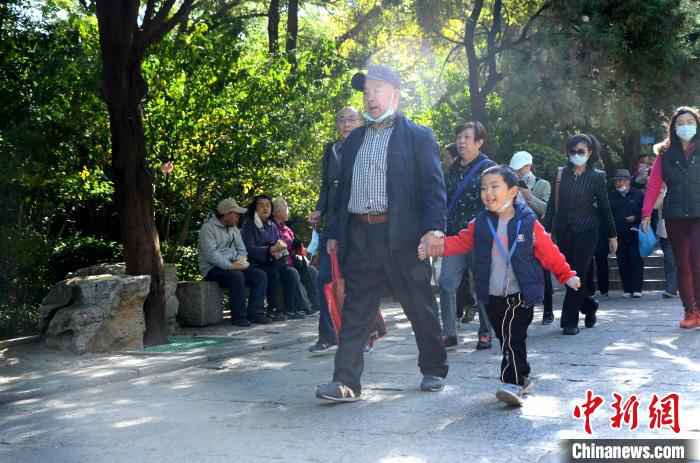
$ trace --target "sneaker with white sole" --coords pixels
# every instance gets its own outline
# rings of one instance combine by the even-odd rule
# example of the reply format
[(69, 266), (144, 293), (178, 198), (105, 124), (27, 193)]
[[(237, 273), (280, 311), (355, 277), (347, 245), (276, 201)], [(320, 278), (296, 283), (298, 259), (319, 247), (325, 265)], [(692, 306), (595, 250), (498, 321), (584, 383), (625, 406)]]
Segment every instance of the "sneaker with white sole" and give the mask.
[(514, 406), (521, 406), (523, 402), (524, 388), (518, 385), (509, 383), (504, 383), (499, 386), (496, 392), (497, 399), (509, 405)]
[(632, 298), (640, 298), (642, 297), (642, 293), (640, 292), (633, 292), (632, 294)]
[(316, 391), (316, 397), (323, 400), (342, 403), (349, 402), (353, 402), (361, 400), (360, 393), (356, 393), (352, 388), (341, 383), (335, 382), (318, 385)]
[(317, 356), (333, 354), (337, 349), (337, 344), (319, 341), (308, 349), (309, 353), (313, 356)]

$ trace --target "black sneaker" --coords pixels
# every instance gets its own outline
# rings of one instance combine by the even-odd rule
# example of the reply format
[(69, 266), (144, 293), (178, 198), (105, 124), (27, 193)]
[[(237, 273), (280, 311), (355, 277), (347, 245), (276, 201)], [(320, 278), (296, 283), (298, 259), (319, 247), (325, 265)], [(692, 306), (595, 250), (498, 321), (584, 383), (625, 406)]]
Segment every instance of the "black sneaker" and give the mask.
[(325, 342), (318, 341), (317, 343), (312, 346), (308, 349), (309, 353), (313, 356), (317, 356), (326, 355), (334, 353), (337, 349), (337, 344), (333, 343)]
[(317, 307), (312, 307), (305, 309), (304, 312), (307, 315), (312, 315), (317, 313), (321, 310)]
[(348, 386), (341, 383), (331, 382), (332, 383), (322, 384), (317, 386), (315, 395), (319, 399), (342, 403), (347, 402), (353, 402), (361, 400), (360, 393), (353, 390)]
[(444, 390), (444, 379), (440, 377), (436, 376), (428, 375), (424, 375), (420, 385), (420, 390), (426, 392), (436, 392)]
[(232, 325), (242, 327), (247, 327), (251, 326), (251, 322), (246, 318), (239, 318), (235, 319), (232, 319)]
[(594, 327), (597, 321), (597, 317), (595, 312), (593, 312), (585, 315), (584, 323), (586, 327), (586, 328), (590, 328)]
[(250, 322), (254, 324), (268, 324), (272, 322), (272, 319), (264, 315), (257, 315), (259, 316), (254, 316), (249, 318)]
[(543, 314), (542, 324), (545, 325), (550, 325), (552, 324), (554, 320), (554, 316), (553, 312), (545, 311)]
[(274, 322), (282, 322), (287, 321), (287, 317), (284, 313), (276, 311), (275, 311), (268, 313), (268, 317)]
[(476, 347), (477, 350), (482, 350), (491, 349), (491, 336), (489, 335), (480, 335)]
[(305, 318), (303, 312), (286, 312), (286, 317), (291, 320), (294, 319), (301, 319)]
[(458, 340), (457, 336), (447, 336), (445, 337), (444, 338), (444, 346), (446, 350), (453, 350), (457, 348), (458, 346)]
[(466, 306), (465, 309), (464, 314), (461, 319), (462, 324), (463, 323), (468, 323), (472, 322), (475, 318), (475, 315), (478, 309), (476, 309), (472, 306)]
[(564, 335), (577, 335), (579, 332), (579, 328), (577, 327), (572, 327), (568, 328), (563, 328), (562, 333)]

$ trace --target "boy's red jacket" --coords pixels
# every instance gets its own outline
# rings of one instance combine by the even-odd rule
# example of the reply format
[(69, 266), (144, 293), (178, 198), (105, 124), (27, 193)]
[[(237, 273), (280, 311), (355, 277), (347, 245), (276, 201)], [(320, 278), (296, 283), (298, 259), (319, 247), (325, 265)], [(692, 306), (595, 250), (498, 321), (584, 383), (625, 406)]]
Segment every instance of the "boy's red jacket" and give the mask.
[[(536, 220), (533, 228), (534, 240), (534, 255), (544, 269), (549, 271), (554, 274), (558, 281), (563, 284), (571, 277), (576, 276), (576, 272), (571, 269), (565, 258), (539, 221)], [(474, 240), (475, 222), (473, 219), (468, 225), (467, 229), (460, 230), (458, 235), (445, 237), (445, 243), (444, 256), (469, 253), (474, 247)]]

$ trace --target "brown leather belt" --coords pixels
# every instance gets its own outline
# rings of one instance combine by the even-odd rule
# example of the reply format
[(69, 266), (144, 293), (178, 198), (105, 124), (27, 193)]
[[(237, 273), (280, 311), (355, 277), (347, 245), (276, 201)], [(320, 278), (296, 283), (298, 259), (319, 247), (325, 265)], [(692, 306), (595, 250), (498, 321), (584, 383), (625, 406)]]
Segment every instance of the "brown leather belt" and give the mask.
[(354, 220), (360, 221), (360, 222), (368, 224), (380, 224), (388, 222), (389, 216), (387, 212), (379, 214), (372, 213), (364, 214), (351, 214)]

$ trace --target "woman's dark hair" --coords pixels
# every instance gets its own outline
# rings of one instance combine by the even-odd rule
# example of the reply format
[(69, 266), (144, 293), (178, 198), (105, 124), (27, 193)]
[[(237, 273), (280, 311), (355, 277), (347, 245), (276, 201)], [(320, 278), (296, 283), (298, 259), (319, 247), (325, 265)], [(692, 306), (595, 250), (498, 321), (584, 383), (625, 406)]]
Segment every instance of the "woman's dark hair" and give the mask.
[(261, 200), (265, 199), (272, 203), (272, 198), (269, 196), (264, 194), (260, 194), (260, 195), (255, 196), (247, 210), (247, 217), (252, 220), (254, 216), (256, 209), (257, 203)]
[(517, 173), (513, 169), (506, 165), (498, 165), (487, 168), (483, 171), (481, 175), (482, 180), (486, 175), (498, 175), (502, 177), (504, 181), (507, 185), (509, 189), (514, 187), (518, 185), (519, 179)]
[(595, 136), (589, 134), (579, 133), (568, 138), (566, 145), (566, 152), (567, 154), (580, 143), (586, 144), (591, 154), (586, 164), (588, 168), (594, 167), (594, 164), (600, 160), (600, 156), (601, 146)]
[[(700, 114), (697, 109), (685, 106), (678, 107), (671, 118), (668, 128), (668, 134), (666, 140), (657, 145), (654, 146), (655, 152), (658, 154), (670, 149), (682, 151), (682, 144), (676, 133), (676, 121), (679, 116), (685, 114), (689, 114), (694, 117), (697, 126), (700, 128)], [(695, 136), (691, 141), (699, 139), (697, 132)]]
[(484, 126), (481, 122), (477, 121), (470, 121), (462, 124), (457, 127), (455, 131), (455, 136), (468, 129), (473, 129), (474, 133), (474, 141), (476, 142), (482, 140), (486, 142), (487, 132)]
[(455, 159), (459, 157), (459, 151), (458, 153), (457, 147), (455, 143), (451, 143), (446, 146), (446, 151), (451, 158)]

